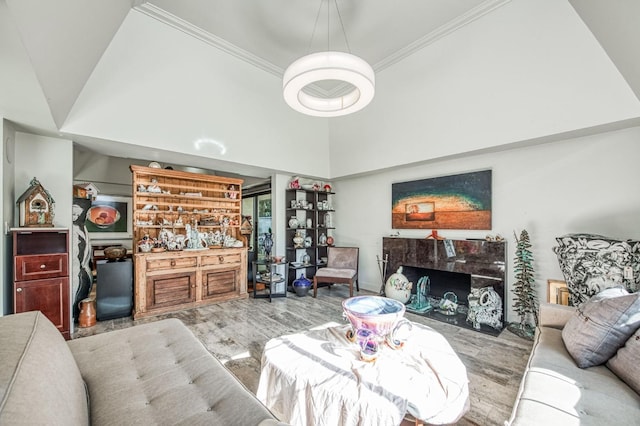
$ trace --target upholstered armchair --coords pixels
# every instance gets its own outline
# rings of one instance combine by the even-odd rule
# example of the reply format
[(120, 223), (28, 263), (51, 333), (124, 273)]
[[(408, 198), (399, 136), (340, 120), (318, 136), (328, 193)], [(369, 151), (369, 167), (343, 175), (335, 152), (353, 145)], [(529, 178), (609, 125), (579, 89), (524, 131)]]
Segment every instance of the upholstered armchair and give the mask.
[(328, 247), (327, 252), (327, 267), (318, 269), (314, 277), (313, 284), (313, 297), (317, 297), (317, 291), (318, 283), (345, 284), (349, 284), (350, 297), (353, 297), (353, 287), (355, 282), (357, 292), (359, 290), (358, 281), (358, 262), (359, 248), (355, 247)]

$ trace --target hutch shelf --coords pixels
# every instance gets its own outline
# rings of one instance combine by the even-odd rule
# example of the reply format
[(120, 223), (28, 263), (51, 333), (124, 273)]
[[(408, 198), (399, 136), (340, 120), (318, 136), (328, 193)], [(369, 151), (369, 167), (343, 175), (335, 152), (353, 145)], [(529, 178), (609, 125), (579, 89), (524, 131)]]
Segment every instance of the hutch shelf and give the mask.
[[(137, 252), (134, 256), (135, 279), (134, 288), (134, 319), (222, 301), (247, 297), (247, 256), (246, 241), (240, 233), (241, 211), (241, 190), (242, 180), (201, 174), (131, 165), (133, 192), (133, 247)], [(224, 245), (224, 239), (212, 244), (212, 239), (201, 238), (196, 249), (166, 250), (157, 246), (150, 252), (141, 252), (138, 243), (143, 240), (160, 240), (167, 232), (186, 241), (188, 229), (199, 231), (199, 238), (214, 233), (244, 242), (241, 247)]]

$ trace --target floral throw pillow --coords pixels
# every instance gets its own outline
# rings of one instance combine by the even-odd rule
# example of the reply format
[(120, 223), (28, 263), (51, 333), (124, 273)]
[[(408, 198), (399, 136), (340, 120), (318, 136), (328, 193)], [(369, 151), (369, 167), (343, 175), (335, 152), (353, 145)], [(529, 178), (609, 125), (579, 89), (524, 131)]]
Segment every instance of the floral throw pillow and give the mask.
[(640, 295), (636, 293), (630, 294), (622, 287), (612, 287), (602, 291), (577, 308), (575, 313), (566, 324), (562, 332), (562, 339), (568, 351), (581, 369), (602, 364), (608, 361), (640, 326)]

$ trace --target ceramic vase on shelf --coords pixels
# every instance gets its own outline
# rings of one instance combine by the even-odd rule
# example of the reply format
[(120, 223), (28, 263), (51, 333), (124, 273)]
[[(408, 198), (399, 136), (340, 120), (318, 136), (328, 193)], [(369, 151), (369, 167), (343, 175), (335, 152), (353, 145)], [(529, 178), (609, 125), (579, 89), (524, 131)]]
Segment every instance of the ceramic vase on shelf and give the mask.
[(298, 218), (294, 216), (290, 218), (288, 222), (290, 228), (298, 228), (299, 224)]
[(304, 245), (304, 238), (301, 234), (300, 231), (296, 231), (296, 233), (294, 237), (293, 238), (294, 247), (297, 248), (302, 248)]
[(327, 212), (324, 216), (324, 221), (325, 221), (324, 225), (326, 228), (330, 228), (333, 226), (332, 223), (332, 219), (331, 214)]
[(332, 246), (334, 245), (334, 238), (332, 236), (328, 236), (326, 240), (327, 245)]
[(321, 233), (321, 234), (318, 241), (319, 245), (326, 245), (327, 243), (327, 238), (325, 234), (323, 233)]

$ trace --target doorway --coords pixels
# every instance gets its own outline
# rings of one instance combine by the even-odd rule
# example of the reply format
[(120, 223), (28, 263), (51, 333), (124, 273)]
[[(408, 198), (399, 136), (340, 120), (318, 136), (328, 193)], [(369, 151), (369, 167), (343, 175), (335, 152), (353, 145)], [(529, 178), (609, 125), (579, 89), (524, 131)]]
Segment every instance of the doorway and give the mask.
[(254, 260), (259, 261), (264, 261), (266, 257), (264, 242), (266, 235), (272, 233), (272, 213), (271, 184), (268, 182), (263, 184), (247, 188), (243, 188), (242, 199), (242, 212), (243, 219), (248, 218), (253, 227), (250, 235), (248, 235), (247, 275), (250, 286), (253, 280), (252, 263)]

